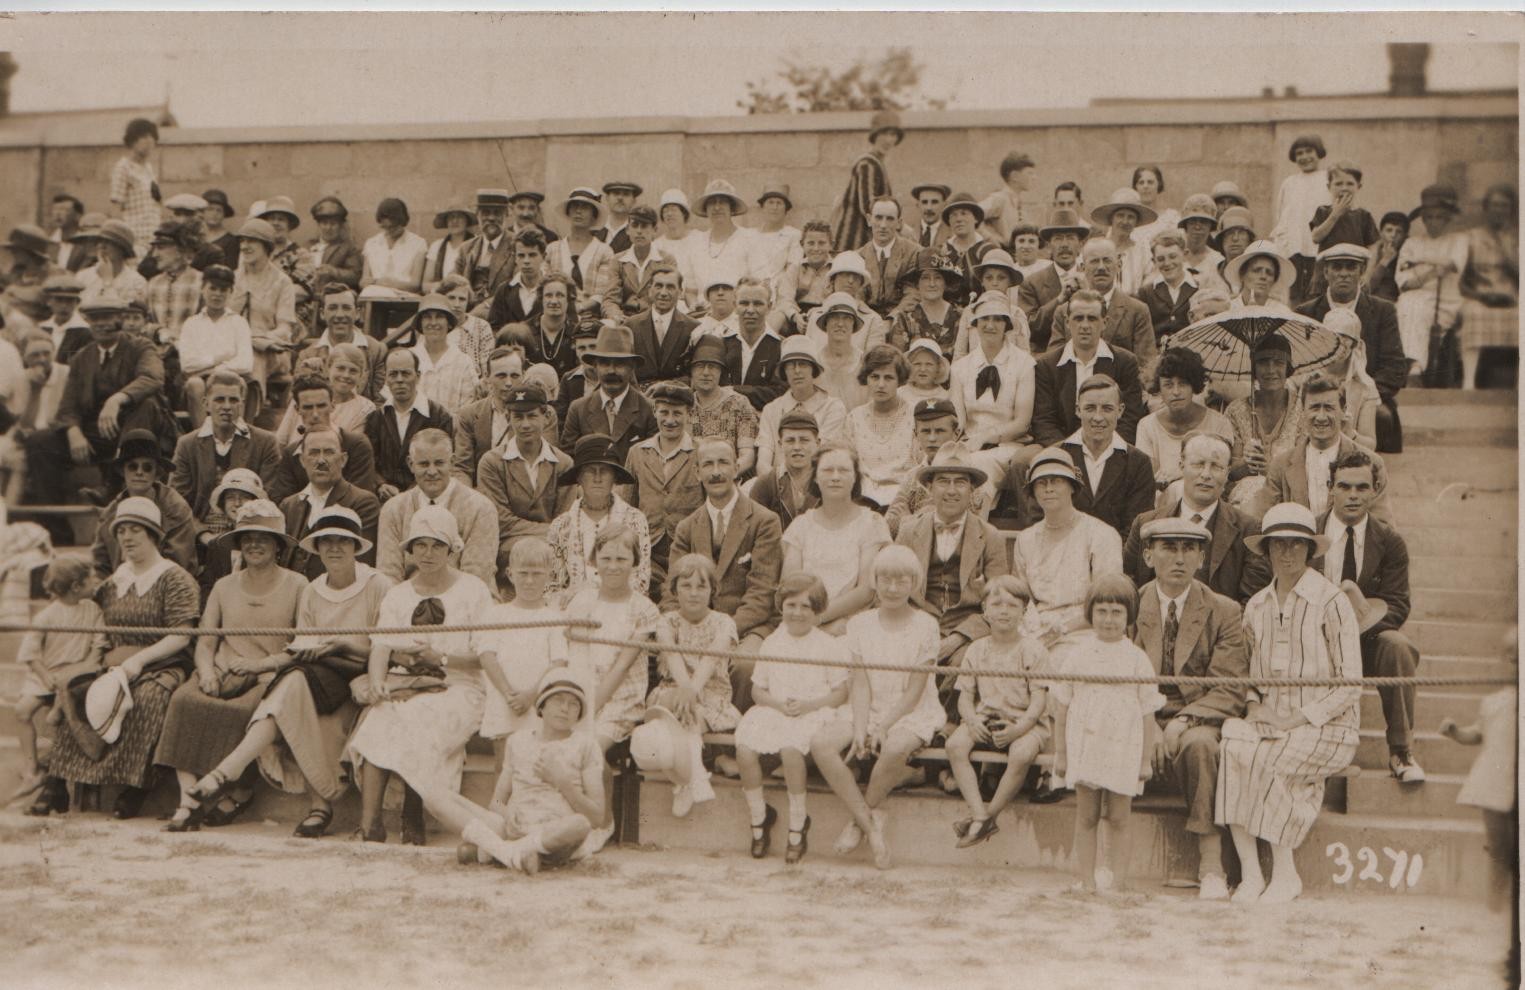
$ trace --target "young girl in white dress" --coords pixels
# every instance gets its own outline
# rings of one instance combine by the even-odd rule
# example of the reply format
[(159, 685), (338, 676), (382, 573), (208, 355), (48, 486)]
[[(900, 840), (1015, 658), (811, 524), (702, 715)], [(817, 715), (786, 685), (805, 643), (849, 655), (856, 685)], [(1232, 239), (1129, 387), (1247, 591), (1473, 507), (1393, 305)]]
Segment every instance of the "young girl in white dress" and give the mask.
[[(1164, 704), (1164, 697), (1154, 684), (1087, 684), (1060, 681), (1051, 693), (1057, 703), (1055, 771), (1075, 789), (1078, 797), (1073, 850), (1084, 889), (1092, 891), (1112, 889), (1125, 870), (1129, 857), (1128, 825), (1132, 798), (1141, 793), (1147, 774), (1144, 749), (1145, 719)], [(1094, 579), (1086, 599), (1086, 613), (1092, 629), (1065, 650), (1060, 674), (1155, 675), (1148, 656), (1126, 636), (1137, 615), (1137, 592), (1129, 578), (1113, 572)], [(1107, 821), (1107, 866), (1096, 868), (1098, 824), (1103, 816)]]
[[(891, 864), (885, 833), (887, 814), (880, 806), (894, 789), (910, 779), (909, 757), (928, 742), (946, 720), (930, 670), (938, 655), (941, 636), (936, 618), (912, 605), (910, 594), (924, 582), (924, 572), (914, 550), (896, 543), (881, 550), (874, 559), (873, 580), (879, 607), (850, 617), (842, 640), (855, 662), (850, 691), (852, 722), (840, 719), (816, 734), (811, 751), (822, 776), (848, 807), (852, 818), (833, 847), (839, 855), (849, 854), (868, 835), (876, 867), (887, 870)], [(866, 789), (860, 793), (854, 773), (842, 756), (848, 750), (853, 758), (877, 757)], [(861, 663), (899, 666), (902, 670), (867, 670)]]
[(850, 657), (842, 640), (818, 629), (819, 618), (829, 602), (824, 584), (812, 574), (797, 572), (782, 577), (775, 594), (775, 603), (784, 623), (764, 640), (759, 650), (760, 655), (842, 660), (842, 667), (816, 666), (758, 661), (752, 673), (753, 706), (742, 717), (736, 732), (736, 748), (742, 786), (750, 813), (752, 857), (761, 858), (767, 854), (776, 811), (763, 800), (761, 754), (778, 754), (782, 760), (789, 803), (789, 834), (785, 862), (794, 865), (805, 855), (810, 820), (806, 812), (806, 759), (817, 731), (840, 717), (839, 707), (847, 701)]

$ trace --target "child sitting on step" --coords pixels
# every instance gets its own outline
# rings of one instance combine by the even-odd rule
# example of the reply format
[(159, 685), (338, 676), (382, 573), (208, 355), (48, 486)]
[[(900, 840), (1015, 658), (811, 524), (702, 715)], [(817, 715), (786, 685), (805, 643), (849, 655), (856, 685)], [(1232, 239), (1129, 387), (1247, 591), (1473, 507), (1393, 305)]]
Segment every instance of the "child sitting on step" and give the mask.
[[(501, 769), (506, 737), (534, 723), (532, 710), (538, 684), (551, 665), (567, 663), (566, 627), (545, 626), (541, 627), (504, 629), (496, 633), (496, 647), (492, 661), (484, 664), (486, 694), (480, 735), (493, 741), (497, 764)], [(540, 537), (530, 536), (519, 539), (510, 550), (506, 573), (515, 591), (514, 600), (496, 607), (496, 619), (507, 624), (559, 620), (565, 613), (545, 599), (554, 569), (554, 550)]]

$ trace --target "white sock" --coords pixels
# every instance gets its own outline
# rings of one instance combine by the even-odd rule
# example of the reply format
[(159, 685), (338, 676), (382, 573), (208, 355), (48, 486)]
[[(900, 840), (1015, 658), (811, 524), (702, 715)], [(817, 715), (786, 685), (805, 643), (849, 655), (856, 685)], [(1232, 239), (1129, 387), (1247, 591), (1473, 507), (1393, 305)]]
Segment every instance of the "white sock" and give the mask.
[(806, 818), (806, 806), (807, 794), (803, 792), (796, 794), (792, 792), (788, 793), (789, 814), (789, 830), (799, 832), (804, 826)]
[(506, 863), (513, 854), (513, 850), (509, 842), (492, 832), (484, 822), (472, 821), (462, 830), (462, 838), (477, 845), (479, 849), (488, 851), (494, 858)]
[(752, 827), (761, 828), (766, 818), (766, 805), (761, 787), (754, 789), (743, 789), (743, 794), (748, 804)]

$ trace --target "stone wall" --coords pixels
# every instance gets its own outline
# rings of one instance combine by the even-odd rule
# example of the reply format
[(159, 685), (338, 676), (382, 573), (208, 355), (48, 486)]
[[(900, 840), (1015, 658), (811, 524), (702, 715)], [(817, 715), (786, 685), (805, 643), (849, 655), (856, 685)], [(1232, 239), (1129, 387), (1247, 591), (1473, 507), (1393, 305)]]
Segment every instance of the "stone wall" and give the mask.
[[(538, 189), (560, 198), (573, 186), (629, 177), (646, 187), (645, 201), (654, 204), (663, 189), (677, 184), (693, 199), (714, 176), (730, 179), (750, 202), (767, 182), (786, 181), (796, 202), (793, 223), (829, 215), (851, 163), (865, 148), (864, 114), (823, 114), (806, 116), (527, 121), (500, 124), (226, 130), (168, 129), (158, 155), (164, 195), (221, 187), (241, 211), (254, 200), (285, 193), (304, 208), (323, 194), (338, 194), (350, 207), (357, 238), (372, 234), (371, 210), (383, 196), (401, 196), (414, 212), (413, 229), (432, 237), (432, 212), (483, 185)], [(1164, 169), (1170, 205), (1227, 177), (1243, 187), (1262, 229), (1267, 231), (1274, 188), (1293, 169), (1285, 153), (1294, 135), (1309, 131), (1321, 133), (1333, 159), (1350, 158), (1365, 168), (1366, 182), (1359, 201), (1374, 213), (1414, 207), (1421, 187), (1440, 178), (1456, 185), (1473, 216), (1478, 195), (1492, 182), (1516, 177), (1518, 164), (1518, 104), (1511, 96), (1431, 97), (1411, 99), (1371, 98), (1110, 105), (1063, 111), (955, 112), (905, 115), (909, 136), (888, 161), (893, 186), (904, 198), (917, 181), (936, 180), (981, 196), (998, 187), (997, 163), (1009, 149), (1025, 149), (1038, 163), (1037, 188), (1043, 195), (1063, 178), (1079, 181), (1092, 205), (1128, 182), (1134, 165), (1156, 163)], [(115, 145), (40, 146), (22, 136), (0, 143), (0, 225), (35, 219), (51, 194), (66, 190), (82, 197), (93, 210), (105, 206), (110, 168), (122, 151)], [(551, 202), (547, 222), (561, 223)]]

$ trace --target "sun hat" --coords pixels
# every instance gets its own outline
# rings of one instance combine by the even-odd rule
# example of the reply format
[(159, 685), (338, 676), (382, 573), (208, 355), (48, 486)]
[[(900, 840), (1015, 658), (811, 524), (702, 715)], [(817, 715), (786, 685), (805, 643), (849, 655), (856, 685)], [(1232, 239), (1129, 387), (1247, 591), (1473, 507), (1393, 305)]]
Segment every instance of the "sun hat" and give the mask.
[(85, 716), (90, 727), (106, 745), (114, 744), (120, 736), (126, 716), (134, 706), (130, 682), (124, 669), (119, 666), (106, 671), (91, 683), (85, 694)]
[(1264, 557), (1266, 553), (1264, 545), (1265, 540), (1279, 538), (1294, 538), (1306, 540), (1315, 546), (1308, 560), (1322, 556), (1327, 552), (1331, 542), (1329, 537), (1319, 532), (1311, 509), (1298, 503), (1285, 502), (1273, 506), (1265, 512), (1262, 522), (1261, 533), (1244, 537), (1245, 545), (1253, 552)]
[(963, 271), (949, 265), (942, 251), (936, 248), (927, 247), (919, 249), (912, 263), (896, 280), (903, 287), (918, 282), (922, 274), (929, 271), (935, 272), (942, 276), (944, 287), (943, 296), (950, 301), (963, 287)]
[(1449, 185), (1436, 183), (1423, 188), (1420, 197), (1420, 205), (1409, 213), (1410, 222), (1419, 218), (1425, 209), (1438, 207), (1446, 210), (1453, 216), (1460, 213), (1459, 198), (1455, 188)]
[(938, 192), (945, 200), (952, 195), (951, 187), (938, 183), (924, 182), (912, 187), (910, 193), (913, 199), (919, 199), (920, 195), (923, 190), (930, 190)]
[(504, 406), (508, 411), (527, 412), (534, 412), (541, 409), (549, 403), (545, 390), (538, 385), (530, 384), (521, 384), (510, 390)]
[(892, 131), (897, 135), (897, 143), (904, 141), (905, 133), (901, 125), (901, 119), (898, 113), (892, 110), (885, 109), (877, 112), (871, 117), (868, 140), (871, 144), (881, 132)]
[(948, 223), (953, 209), (965, 209), (974, 213), (976, 225), (985, 219), (985, 210), (974, 198), (969, 192), (959, 192), (944, 205), (942, 212), (942, 220)]
[(161, 541), (164, 535), (162, 514), (157, 504), (147, 497), (137, 496), (128, 496), (119, 502), (110, 523), (110, 529), (114, 533), (116, 529), (125, 524), (135, 524), (150, 530)]
[(1012, 309), (1007, 294), (996, 290), (991, 290), (983, 293), (978, 297), (972, 309), (971, 321), (976, 322), (985, 317), (995, 316), (1004, 318), (1009, 326), (1015, 325)]
[(548, 669), (537, 686), (534, 706), (537, 714), (542, 710), (545, 703), (552, 697), (559, 694), (565, 694), (576, 698), (582, 707), (582, 711), (586, 715), (587, 709), (585, 689), (571, 676), (568, 666), (557, 664)]
[(867, 281), (869, 277), (867, 266), (864, 257), (856, 251), (845, 251), (834, 256), (830, 264), (827, 275), (828, 282), (839, 274), (855, 274)]
[(765, 186), (763, 191), (757, 199), (757, 204), (761, 207), (768, 198), (780, 198), (785, 202), (787, 210), (792, 210), (794, 206), (790, 193), (790, 185), (783, 183), (773, 183)]
[(236, 212), (229, 201), (227, 194), (222, 189), (212, 188), (205, 191), (202, 195), (208, 206), (215, 205), (221, 208), (225, 219), (234, 216)]
[(658, 704), (645, 708), (641, 718), (642, 724), (638, 725), (629, 738), (630, 757), (640, 769), (649, 773), (662, 773), (674, 770), (688, 755), (681, 742), (683, 730), (675, 715), (668, 709)]
[(44, 282), (42, 288), (44, 296), (78, 297), (83, 293), (84, 284), (78, 277), (71, 273), (64, 272), (49, 276)]
[(978, 264), (974, 266), (974, 273), (978, 279), (985, 269), (999, 269), (1007, 271), (1012, 277), (1012, 283), (1013, 287), (1020, 285), (1024, 279), (1023, 273), (1016, 265), (1013, 258), (1005, 249), (995, 248), (986, 253)]
[(1132, 188), (1122, 187), (1113, 191), (1107, 202), (1092, 210), (1091, 219), (1099, 225), (1110, 226), (1114, 215), (1120, 210), (1126, 209), (1134, 211), (1139, 217), (1138, 222), (1140, 226), (1154, 222), (1158, 217), (1158, 213), (1142, 203), (1138, 193)]
[(280, 509), (273, 502), (259, 497), (241, 506), (236, 516), (234, 528), (219, 535), (218, 542), (226, 546), (236, 548), (240, 535), (250, 533), (262, 533), (276, 538), (283, 548), (289, 547), (293, 541), (285, 529), (285, 519)]
[(939, 381), (946, 377), (949, 370), (947, 359), (936, 341), (928, 337), (918, 337), (909, 344), (905, 353), (908, 361), (915, 353), (924, 351), (937, 358), (940, 364), (940, 374)]
[(1290, 289), (1296, 277), (1295, 267), (1290, 259), (1283, 254), (1280, 248), (1275, 242), (1268, 240), (1260, 240), (1249, 245), (1245, 252), (1227, 263), (1223, 272), (1233, 294), (1238, 295), (1242, 290), (1242, 270), (1252, 260), (1257, 257), (1270, 257), (1278, 263), (1277, 279), (1271, 293), (1284, 296)]
[(1249, 232), (1252, 242), (1258, 237), (1254, 227), (1253, 216), (1248, 208), (1240, 206), (1231, 206), (1224, 211), (1218, 222), (1218, 230), (1211, 236), (1210, 241), (1217, 250), (1221, 251), (1224, 237), (1229, 231), (1236, 229), (1243, 229)]
[(102, 241), (114, 244), (122, 250), (128, 259), (136, 256), (136, 245), (131, 229), (124, 221), (112, 219), (104, 222), (94, 236)]
[(721, 273), (713, 276), (704, 283), (701, 294), (705, 299), (713, 288), (736, 288), (735, 282), (739, 279), (729, 274)]
[(602, 192), (605, 194), (618, 191), (627, 191), (638, 198), (644, 191), (640, 185), (632, 181), (624, 180), (616, 180), (605, 183), (602, 187)]
[(254, 240), (259, 241), (273, 248), (276, 238), (275, 230), (267, 221), (257, 218), (252, 218), (243, 223), (236, 235), (239, 240)]
[(968, 446), (962, 440), (947, 442), (937, 450), (929, 464), (919, 469), (916, 480), (924, 487), (928, 487), (937, 474), (958, 474), (967, 477), (975, 488), (983, 485), (988, 479), (988, 473), (973, 463)]
[(1362, 336), (1362, 330), (1360, 318), (1353, 309), (1333, 308), (1326, 315), (1322, 322), (1326, 328), (1338, 335), (1352, 339), (1356, 343), (1360, 343)]
[(409, 520), (406, 536), (403, 542), (403, 550), (407, 551), (416, 540), (429, 539), (445, 544), (451, 553), (459, 553), (464, 545), (459, 533), (459, 527), (454, 515), (445, 507), (438, 505), (427, 505), (418, 509)]
[(690, 356), (690, 366), (705, 363), (715, 364), (724, 368), (726, 364), (724, 343), (722, 339), (712, 334), (704, 334), (693, 346)]
[(474, 226), (477, 222), (476, 213), (469, 207), (462, 203), (457, 202), (446, 206), (435, 214), (433, 225), (435, 229), (445, 229), (448, 225), (448, 219), (453, 214), (458, 214), (466, 217), (468, 226)]
[(739, 197), (733, 184), (725, 179), (717, 178), (707, 183), (703, 193), (696, 202), (695, 209), (700, 215), (707, 216), (710, 200), (717, 198), (727, 199), (731, 203), (733, 216), (744, 214), (747, 209), (745, 202)]
[(448, 298), (438, 293), (431, 293), (422, 299), (414, 315), (414, 325), (421, 328), (423, 314), (432, 312), (441, 313), (448, 319), (451, 330), (459, 323), (459, 318), (451, 307)]
[(1364, 635), (1388, 614), (1388, 604), (1380, 598), (1368, 599), (1355, 581), (1346, 579), (1340, 583), (1340, 589), (1346, 594), (1357, 616), (1359, 632)]
[(1073, 233), (1078, 235), (1082, 241), (1090, 237), (1092, 230), (1076, 211), (1067, 207), (1051, 209), (1047, 222), (1039, 229), (1040, 242), (1046, 242), (1051, 236), (1061, 233)]
[(781, 345), (778, 363), (780, 377), (782, 377), (784, 366), (791, 361), (808, 363), (813, 366), (816, 377), (825, 372), (824, 366), (821, 362), (816, 344), (807, 335), (797, 334), (786, 338)]
[(634, 352), (633, 343), (633, 333), (626, 325), (614, 323), (600, 324), (594, 349), (586, 355), (590, 359), (601, 359), (611, 361), (621, 361), (638, 362), (644, 359)]
[(1071, 482), (1077, 490), (1081, 484), (1079, 473), (1070, 454), (1060, 446), (1052, 446), (1045, 449), (1033, 458), (1029, 468), (1025, 487), (1030, 491), (1037, 480), (1046, 477), (1061, 477)]
[(261, 477), (249, 468), (233, 468), (226, 472), (219, 483), (212, 492), (209, 503), (212, 508), (220, 510), (223, 497), (230, 492), (237, 491), (250, 495), (256, 499), (268, 499)]
[(296, 211), (295, 204), (289, 196), (280, 195), (264, 201), (258, 213), (254, 214), (255, 218), (263, 218), (272, 214), (283, 214), (291, 218), (291, 230), (300, 226), (300, 218)]
[(1211, 538), (1211, 532), (1202, 524), (1177, 515), (1152, 520), (1143, 524), (1140, 531), (1141, 538), (1145, 544), (1157, 539), (1187, 539), (1207, 543)]
[(374, 544), (363, 535), (363, 524), (356, 511), (344, 506), (334, 505), (325, 507), (311, 523), (312, 528), (298, 543), (299, 548), (313, 555), (320, 553), (317, 544), (320, 538), (337, 536), (350, 539), (358, 545), (357, 555), (367, 553)]
[(1225, 198), (1231, 199), (1239, 206), (1248, 207), (1248, 201), (1246, 196), (1235, 182), (1228, 180), (1223, 180), (1215, 184), (1209, 194), (1214, 201)]
[(658, 206), (658, 215), (668, 205), (678, 206), (683, 212), (685, 220), (691, 216), (691, 209), (688, 199), (681, 189), (675, 188), (670, 188), (661, 195)]
[(566, 486), (576, 484), (585, 468), (593, 466), (603, 466), (613, 470), (616, 484), (635, 484), (636, 480), (617, 458), (614, 442), (608, 434), (594, 433), (585, 435), (578, 440), (572, 452), (573, 468), (560, 476), (557, 485)]
[(859, 311), (857, 300), (847, 292), (833, 292), (827, 296), (820, 306), (821, 315), (818, 324), (824, 332), (829, 317), (835, 313), (845, 313), (851, 315), (854, 320), (853, 332), (856, 333), (863, 325), (864, 321), (862, 315)]
[(1216, 207), (1210, 195), (1197, 193), (1187, 197), (1183, 204), (1180, 218), (1176, 226), (1184, 229), (1187, 221), (1193, 219), (1206, 220), (1216, 227), (1218, 220)]
[(563, 215), (570, 217), (570, 208), (576, 204), (582, 204), (591, 207), (594, 213), (591, 223), (595, 227), (603, 222), (603, 205), (601, 201), (601, 193), (588, 187), (577, 187), (572, 190), (562, 205)]
[(48, 234), (34, 224), (20, 224), (10, 230), (5, 247), (10, 250), (23, 252), (31, 255), (40, 260), (49, 260), (51, 256), (51, 242)]

